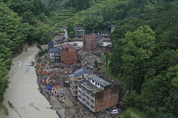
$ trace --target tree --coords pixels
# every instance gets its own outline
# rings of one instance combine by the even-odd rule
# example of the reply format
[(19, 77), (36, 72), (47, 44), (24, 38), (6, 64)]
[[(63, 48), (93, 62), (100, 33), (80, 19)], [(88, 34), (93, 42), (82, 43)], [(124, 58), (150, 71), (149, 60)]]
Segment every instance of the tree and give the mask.
[(136, 31), (132, 32), (127, 32), (124, 39), (119, 39), (115, 46), (114, 47), (113, 53), (111, 59), (110, 68), (111, 72), (115, 72), (118, 73), (118, 77), (124, 82), (126, 87), (130, 89), (137, 90), (135, 91), (140, 92), (142, 84), (143, 84), (144, 80), (144, 75), (146, 70), (144, 66), (143, 65), (144, 63), (148, 63), (147, 61), (152, 57), (154, 49), (155, 49), (155, 32), (151, 30), (149, 26), (145, 25), (147, 26), (142, 26), (137, 29)]
[(36, 43), (37, 47), (40, 51), (44, 51), (43, 50), (40, 44), (38, 43)]
[(86, 16), (83, 22), (84, 25), (86, 30), (86, 33), (98, 33), (100, 28), (101, 26), (102, 28), (103, 21), (103, 17), (101, 16), (93, 15), (90, 15)]

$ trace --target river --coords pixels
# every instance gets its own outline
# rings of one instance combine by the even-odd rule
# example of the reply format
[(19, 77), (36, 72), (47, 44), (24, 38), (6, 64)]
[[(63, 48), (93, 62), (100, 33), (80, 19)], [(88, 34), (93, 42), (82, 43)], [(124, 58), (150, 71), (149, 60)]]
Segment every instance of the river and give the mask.
[[(48, 109), (51, 107), (49, 103), (46, 99), (38, 90), (37, 78), (36, 74), (35, 69), (32, 65), (31, 67), (29, 62), (34, 61), (35, 57), (39, 50), (35, 47), (27, 49), (27, 52), (24, 52), (19, 55), (12, 60), (13, 65), (12, 65), (8, 75), (10, 83), (9, 84), (4, 95), (5, 100), (3, 102), (8, 109), (9, 111), (9, 116), (6, 116), (3, 110), (1, 108), (0, 111), (0, 118), (59, 118), (55, 111), (55, 110)], [(83, 44), (82, 42), (78, 41), (76, 42), (68, 42), (72, 44), (77, 42), (78, 46), (82, 46)], [(15, 109), (11, 109), (8, 104), (8, 101), (13, 104), (13, 105)], [(105, 44), (109, 44), (111, 43), (105, 42), (103, 43)]]
[[(36, 53), (37, 55), (38, 49), (35, 47), (31, 48), (29, 48), (27, 52), (24, 52), (19, 55), (12, 60), (13, 65), (12, 65), (8, 75), (10, 83), (9, 84), (4, 95), (5, 100), (2, 102), (5, 104), (9, 111), (9, 116), (4, 115), (4, 110), (0, 109), (0, 118), (59, 118), (55, 111), (50, 109), (50, 105), (49, 103), (43, 95), (38, 91), (37, 78), (34, 66), (30, 66), (30, 62), (34, 60)], [(8, 101), (13, 104), (14, 108), (15, 109), (10, 108), (8, 104)]]

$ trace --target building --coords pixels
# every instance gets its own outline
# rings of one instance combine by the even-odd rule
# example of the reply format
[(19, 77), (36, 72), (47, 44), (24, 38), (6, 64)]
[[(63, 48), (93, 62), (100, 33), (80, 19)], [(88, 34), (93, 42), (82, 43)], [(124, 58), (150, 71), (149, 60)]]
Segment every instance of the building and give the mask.
[(97, 76), (93, 74), (91, 74), (87, 76), (86, 79), (81, 79), (83, 80), (78, 81), (78, 100), (82, 103), (93, 112), (97, 112), (105, 110), (115, 109), (117, 107), (119, 98), (119, 85), (114, 82), (113, 81), (108, 79), (103, 76)]
[(111, 25), (111, 34), (113, 32), (116, 27), (116, 25)]
[(75, 37), (79, 37), (80, 38), (84, 37), (84, 28), (82, 27), (76, 27), (74, 28), (75, 32)]
[(51, 40), (50, 42), (49, 40), (48, 45), (49, 50), (50, 48), (54, 48), (54, 44)]
[(69, 75), (70, 79), (70, 88), (71, 92), (74, 97), (77, 97), (78, 93), (77, 95), (78, 89), (78, 81), (86, 78), (87, 75), (92, 74), (94, 73), (90, 70), (82, 69), (80, 69), (74, 72), (74, 73)]
[(109, 31), (101, 31), (101, 35), (106, 38), (110, 38), (111, 32)]
[(99, 50), (107, 52), (111, 52), (113, 48), (113, 45), (111, 44), (107, 44), (103, 43), (102, 45), (97, 45), (97, 50)]
[(96, 37), (96, 41), (97, 45), (102, 45), (103, 43), (103, 36), (98, 33), (99, 34), (92, 33), (89, 35), (95, 35)]
[(96, 51), (97, 41), (97, 35), (93, 33), (92, 34), (86, 35), (85, 36), (83, 42), (83, 50), (86, 51)]
[(77, 63), (77, 62), (79, 59), (78, 53), (75, 47), (71, 44), (66, 43), (68, 44), (63, 44), (59, 46), (59, 48), (61, 51), (61, 61), (66, 64), (68, 64)]
[(58, 48), (50, 48), (49, 51), (49, 55), (51, 60), (54, 61), (60, 61), (61, 59), (60, 53), (60, 49)]

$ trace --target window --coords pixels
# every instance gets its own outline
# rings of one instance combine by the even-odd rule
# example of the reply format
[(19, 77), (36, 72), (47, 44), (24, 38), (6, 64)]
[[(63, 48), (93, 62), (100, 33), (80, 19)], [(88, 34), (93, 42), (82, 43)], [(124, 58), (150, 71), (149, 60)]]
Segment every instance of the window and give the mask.
[(89, 102), (87, 102), (85, 103), (89, 106), (90, 105)]
[(94, 103), (94, 101), (95, 100), (91, 99), (91, 102)]
[(94, 106), (92, 104), (91, 107), (92, 108), (94, 109)]
[(85, 102), (85, 100), (86, 99), (82, 98), (82, 101)]

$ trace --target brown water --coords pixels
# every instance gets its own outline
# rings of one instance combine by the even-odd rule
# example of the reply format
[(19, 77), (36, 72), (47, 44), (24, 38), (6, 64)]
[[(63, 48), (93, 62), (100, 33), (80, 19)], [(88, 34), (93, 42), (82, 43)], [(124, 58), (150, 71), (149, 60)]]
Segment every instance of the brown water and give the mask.
[[(4, 95), (5, 100), (2, 102), (5, 104), (9, 111), (9, 116), (4, 115), (4, 110), (0, 109), (0, 118), (59, 118), (54, 110), (49, 109), (50, 105), (44, 96), (38, 91), (37, 78), (35, 70), (35, 68), (31, 66), (29, 66), (31, 61), (34, 61), (34, 58), (38, 50), (35, 46), (34, 48), (29, 48), (27, 52), (24, 52), (18, 56), (13, 59), (12, 62), (13, 64), (10, 71), (8, 75), (10, 83), (9, 82), (9, 86), (6, 90), (6, 92)], [(8, 101), (12, 103), (14, 107), (14, 109), (10, 108), (8, 104)]]

